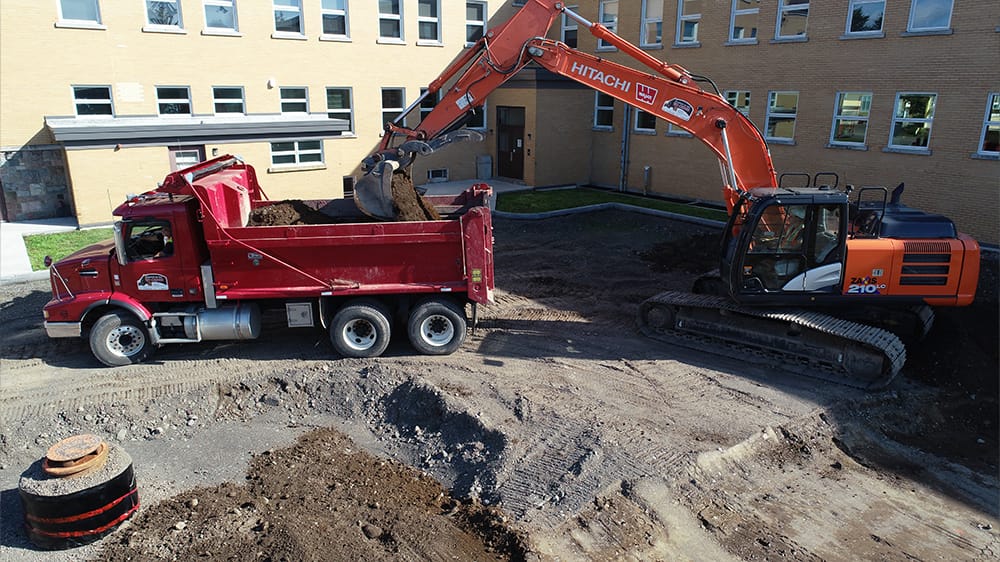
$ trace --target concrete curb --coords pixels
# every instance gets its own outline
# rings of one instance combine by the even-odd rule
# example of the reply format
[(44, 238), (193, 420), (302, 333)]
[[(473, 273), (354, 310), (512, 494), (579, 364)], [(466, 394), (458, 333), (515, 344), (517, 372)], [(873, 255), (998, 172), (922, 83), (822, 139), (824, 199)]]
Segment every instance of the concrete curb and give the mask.
[(4, 277), (0, 277), (0, 284), (9, 285), (30, 282), (49, 278), (49, 271), (46, 269), (29, 273), (19, 274)]
[(494, 210), (493, 215), (498, 217), (519, 220), (538, 220), (604, 210), (618, 210), (632, 212), (676, 220), (713, 228), (723, 228), (726, 223), (722, 221), (718, 221), (671, 212), (613, 202), (538, 213), (514, 213)]

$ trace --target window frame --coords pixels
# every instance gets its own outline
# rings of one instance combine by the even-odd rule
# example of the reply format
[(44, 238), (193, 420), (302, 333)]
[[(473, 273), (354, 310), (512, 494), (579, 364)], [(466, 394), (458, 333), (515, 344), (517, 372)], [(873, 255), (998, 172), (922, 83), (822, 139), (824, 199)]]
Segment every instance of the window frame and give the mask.
[[(599, 0), (599, 14), (598, 21), (613, 33), (617, 33), (620, 16), (620, 12), (618, 9), (620, 6), (620, 0)], [(610, 4), (614, 4), (616, 8), (614, 22), (605, 22), (605, 7)], [(605, 43), (603, 39), (598, 39), (596, 51), (616, 51), (618, 48), (611, 44)]]
[[(662, 38), (663, 34), (663, 13), (651, 16), (648, 12), (650, 0), (642, 0), (641, 5), (640, 40), (640, 47), (645, 48), (658, 48), (663, 46), (663, 42)], [(648, 37), (648, 29), (650, 25), (660, 23), (660, 41), (652, 40)], [(665, 0), (661, 4), (661, 9), (665, 4)], [(683, 4), (683, 0), (679, 0), (679, 4)]]
[[(157, 114), (158, 117), (172, 118), (175, 117), (191, 117), (194, 115), (192, 98), (190, 86), (182, 85), (166, 85), (163, 84), (154, 86), (156, 94)], [(189, 111), (186, 113), (164, 113), (162, 110), (162, 105), (167, 104), (185, 104), (186, 103)], [(187, 93), (186, 98), (169, 98), (161, 97), (160, 89), (184, 89)]]
[[(465, 24), (466, 30), (465, 39), (465, 47), (472, 47), (477, 42), (469, 42), (469, 33), (470, 27), (477, 27), (481, 29), (480, 37), (484, 37), (486, 33), (489, 14), (488, 13), (488, 2), (479, 0), (466, 1), (466, 15)], [(469, 5), (479, 5), (482, 9), (482, 20), (468, 20), (468, 11)]]
[[(304, 29), (305, 25), (305, 14), (302, 0), (285, 0), (297, 2), (295, 6), (283, 5), (276, 4), (278, 0), (272, 0), (272, 19), (273, 29), (271, 37), (279, 39), (305, 39)], [(298, 12), (298, 31), (279, 30), (277, 15), (280, 12)]]
[[(320, 40), (333, 41), (351, 41), (350, 16), (350, 0), (343, 0), (344, 9), (324, 7), (323, 0), (320, 0), (320, 17), (321, 31)], [(325, 24), (326, 16), (343, 17), (345, 34), (335, 34), (327, 33), (325, 29)]]
[(999, 111), (997, 120), (990, 120), (991, 111), (994, 103), (1000, 104), (1000, 92), (991, 92), (987, 94), (987, 104), (980, 136), (977, 145), (975, 156), (996, 159), (1000, 159), (1000, 143), (998, 143), (998, 149), (992, 151), (983, 149), (985, 142), (987, 133), (991, 125), (1000, 129), (1000, 113)]
[[(202, 10), (205, 21), (204, 33), (213, 34), (231, 35), (239, 33), (238, 8), (237, 10), (236, 0), (203, 0), (202, 5)], [(232, 27), (223, 27), (211, 26), (209, 23), (208, 9), (210, 6), (221, 7), (229, 7), (233, 12), (233, 23)]]
[[(832, 146), (862, 148), (867, 148), (867, 134), (870, 129), (871, 111), (871, 107), (873, 99), (873, 92), (865, 91), (839, 91), (835, 97), (835, 101), (832, 124), (828, 143)], [(836, 132), (841, 121), (856, 121), (865, 123), (865, 133), (862, 142), (856, 142), (840, 140), (836, 139)], [(842, 103), (845, 97), (852, 94), (855, 95), (867, 96), (867, 112), (864, 116), (860, 115), (848, 115), (843, 113), (843, 107)], [(861, 101), (861, 109), (865, 111), (865, 102)]]
[[(141, 31), (145, 32), (185, 33), (182, 6), (181, 0), (144, 0), (144, 10), (145, 24)], [(151, 3), (164, 4), (172, 4), (176, 6), (177, 12), (177, 24), (167, 24), (151, 23), (149, 9)]]
[[(674, 46), (700, 46), (700, 42), (698, 35), (700, 28), (701, 13), (691, 14), (684, 15), (683, 11), (687, 0), (677, 0), (677, 21), (675, 29), (675, 37)], [(684, 36), (684, 32), (683, 28), (684, 24), (691, 21), (695, 22), (694, 34), (692, 39), (686, 40)]]
[[(765, 125), (763, 131), (764, 136), (767, 141), (774, 142), (780, 144), (794, 144), (794, 139), (795, 129), (797, 122), (797, 111), (800, 93), (799, 91), (785, 90), (770, 90), (768, 93), (768, 102), (765, 117)], [(771, 118), (792, 119), (792, 137), (783, 137), (771, 136), (769, 133)], [(778, 112), (773, 110), (773, 104), (779, 95), (787, 95), (794, 94), (796, 102), (795, 112)]]
[[(439, 90), (432, 96), (428, 96), (423, 98), (419, 105), (419, 117), (421, 123), (427, 116), (437, 105), (440, 101), (441, 97), (441, 91)], [(420, 95), (423, 96), (429, 89), (425, 87), (420, 87)]]
[[(560, 41), (573, 48), (578, 48), (579, 36), (579, 26), (577, 21), (569, 17), (564, 13), (561, 16)], [(567, 41), (566, 34), (567, 31), (572, 31), (576, 32), (576, 36), (574, 37), (572, 45)], [(571, 6), (567, 6), (567, 8), (575, 12), (578, 8), (577, 4)]]
[[(884, 36), (884, 23), (886, 4), (886, 0), (850, 0), (845, 27), (845, 37), (859, 37)], [(882, 4), (882, 20), (879, 29), (874, 30), (852, 31), (853, 15), (856, 5), (866, 5), (869, 4)]]
[(479, 108), (479, 114), (482, 120), (482, 125), (472, 123), (471, 121), (466, 123), (465, 128), (470, 129), (481, 131), (485, 131), (487, 128), (488, 122), (487, 124), (488, 107), (487, 102), (484, 100), (482, 105)]
[[(403, 25), (404, 9), (404, 4), (403, 0), (396, 0), (398, 8), (398, 14), (388, 13), (382, 13), (380, 5), (376, 6), (378, 21), (377, 32), (378, 34), (377, 43), (400, 44), (405, 43), (405, 26)], [(399, 28), (399, 33), (398, 37), (386, 36), (382, 35), (381, 25), (383, 20), (389, 20), (398, 22)]]
[[(387, 123), (394, 122), (398, 115), (406, 109), (406, 91), (405, 87), (382, 87), (380, 90), (380, 99), (381, 133), (385, 134), (385, 124)], [(401, 105), (397, 107), (386, 107), (384, 104), (384, 95), (386, 91), (399, 91), (401, 98)], [(398, 114), (392, 119), (386, 119), (386, 113), (395, 112)]]
[[(732, 0), (731, 4), (729, 30), (726, 43), (728, 45), (758, 44), (760, 2), (758, 0), (755, 8), (737, 9), (737, 3), (742, 0)], [(750, 37), (734, 38), (735, 25), (737, 16), (755, 15), (756, 19), (754, 23), (758, 26), (753, 28), (754, 34)]]
[[(417, 45), (423, 45), (438, 46), (442, 45), (442, 0), (417, 0)], [(431, 39), (421, 37), (421, 24), (434, 23), (436, 31), (436, 37)], [(425, 16), (420, 15), (420, 6), (426, 2), (430, 2), (436, 9), (437, 17)]]
[[(94, 29), (107, 30), (106, 26), (103, 25), (99, 0), (58, 0), (57, 5), (57, 18), (56, 27)], [(94, 8), (95, 19), (83, 19), (67, 18), (64, 13), (64, 2), (83, 3), (88, 3)]]
[[(350, 124), (350, 129), (339, 136), (352, 136), (356, 134), (355, 130), (356, 124), (354, 110), (353, 87), (349, 86), (327, 86), (325, 91), (327, 102), (327, 116), (330, 118), (344, 118), (337, 115), (346, 113)], [(333, 109), (330, 106), (330, 100), (329, 95), (331, 90), (342, 90), (347, 91), (348, 109), (339, 108)]]
[[(297, 169), (312, 169), (325, 167), (325, 153), (324, 140), (321, 138), (305, 138), (301, 139), (285, 139), (269, 141), (269, 149), (271, 161), (271, 167), (268, 171), (294, 170)], [(293, 143), (293, 150), (275, 151), (275, 145), (283, 143)], [(289, 156), (293, 156), (295, 162), (287, 162), (275, 163), (275, 156)], [(302, 149), (301, 143), (307, 143), (318, 142), (319, 149)], [(302, 161), (302, 155), (319, 154), (319, 160), (314, 160)]]
[[(310, 111), (309, 98), (309, 86), (283, 86), (279, 88), (279, 106), (281, 115), (291, 114), (308, 115)], [(303, 104), (305, 107), (304, 111), (289, 111), (285, 109), (285, 104)], [(291, 93), (292, 90), (302, 90), (304, 96), (294, 98), (290, 97), (286, 97), (286, 92)]]
[[(74, 107), (74, 112), (77, 117), (86, 118), (114, 118), (115, 116), (112, 87), (107, 85), (81, 84), (71, 85), (71, 89)], [(104, 103), (103, 98), (99, 99), (97, 103), (92, 103), (94, 99), (82, 98), (78, 98), (76, 90), (79, 89), (101, 88), (106, 88), (108, 96), (106, 104)], [(80, 114), (79, 109), (80, 104), (89, 105), (107, 105), (111, 111), (110, 115), (102, 113), (98, 114), (88, 113)]]
[[(245, 90), (243, 86), (212, 86), (213, 102), (213, 111), (215, 115), (246, 115)], [(218, 97), (218, 90), (238, 90), (240, 95), (239, 102), (241, 109), (239, 112), (231, 111), (224, 111), (220, 112), (218, 106), (221, 104), (234, 104), (233, 98), (222, 98)]]
[[(930, 146), (929, 141), (933, 128), (934, 115), (936, 112), (936, 106), (938, 94), (934, 92), (901, 91), (896, 93), (892, 107), (891, 120), (887, 149), (891, 151), (913, 152), (920, 153), (930, 153)], [(897, 117), (900, 99), (905, 96), (929, 96), (933, 97), (933, 106), (930, 118), (919, 118)], [(925, 123), (927, 126), (927, 132), (925, 141), (923, 145), (898, 145), (893, 143), (897, 123), (919, 123)]]
[[(656, 135), (657, 118), (655, 114), (636, 107), (634, 112), (633, 127), (633, 132), (639, 134), (645, 134)], [(653, 118), (652, 128), (646, 127), (641, 127), (639, 121), (644, 114)]]
[[(725, 90), (723, 93), (723, 97), (727, 102), (732, 107), (749, 119), (750, 117), (750, 109), (752, 102), (752, 95), (750, 90)], [(746, 105), (745, 109), (741, 108), (739, 102), (741, 95), (745, 95)], [(735, 97), (735, 101), (731, 99), (731, 97)]]
[(954, 12), (954, 0), (947, 0), (949, 4), (949, 8), (947, 21), (943, 26), (929, 27), (914, 27), (914, 17), (916, 5), (920, 2), (930, 2), (938, 0), (911, 0), (907, 24), (906, 32), (919, 34), (928, 33), (944, 33), (951, 32), (951, 22)]
[[(775, 27), (774, 39), (777, 41), (800, 41), (808, 38), (808, 22), (810, 7), (810, 2), (806, 1), (800, 4), (790, 4), (793, 0), (778, 0)], [(791, 35), (783, 35), (781, 32), (782, 16), (787, 12), (796, 12), (804, 10), (805, 10), (805, 17), (806, 21), (802, 33)]]
[[(592, 121), (592, 129), (600, 131), (614, 131), (614, 120), (615, 98), (608, 94), (595, 90), (594, 111)], [(598, 123), (598, 117), (601, 112), (610, 112), (610, 125), (603, 125)], [(611, 101), (610, 105), (600, 105), (601, 96), (605, 96)]]

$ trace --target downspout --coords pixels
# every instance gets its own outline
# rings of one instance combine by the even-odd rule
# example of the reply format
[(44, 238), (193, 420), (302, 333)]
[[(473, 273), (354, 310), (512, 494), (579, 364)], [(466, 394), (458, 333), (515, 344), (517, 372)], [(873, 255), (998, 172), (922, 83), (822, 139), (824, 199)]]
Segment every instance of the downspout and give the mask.
[(628, 169), (630, 157), (630, 142), (631, 130), (630, 126), (632, 107), (627, 104), (623, 104), (624, 109), (621, 145), (620, 171), (619, 180), (618, 191), (623, 192), (627, 191), (628, 175)]

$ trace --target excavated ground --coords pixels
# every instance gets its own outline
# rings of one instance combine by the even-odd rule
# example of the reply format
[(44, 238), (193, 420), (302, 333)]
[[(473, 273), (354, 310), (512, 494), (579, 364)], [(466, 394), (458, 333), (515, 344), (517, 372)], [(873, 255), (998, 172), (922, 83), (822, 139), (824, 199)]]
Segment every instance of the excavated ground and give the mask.
[[(47, 282), (0, 286), (0, 486), (0, 560), (152, 559), (373, 560), (527, 559), (878, 560), (993, 560), (1000, 556), (998, 525), (998, 342), (997, 260), (985, 259), (979, 298), (972, 308), (939, 311), (928, 341), (912, 347), (901, 377), (885, 392), (867, 393), (806, 378), (794, 378), (763, 366), (669, 346), (638, 336), (633, 319), (639, 302), (661, 290), (686, 290), (696, 275), (715, 266), (713, 232), (678, 222), (624, 212), (602, 212), (542, 221), (496, 220), (497, 304), (479, 309), (482, 325), (456, 354), (444, 357), (415, 356), (404, 338), (396, 337), (384, 357), (373, 360), (337, 359), (320, 330), (271, 330), (258, 341), (164, 347), (146, 365), (113, 369), (99, 368), (83, 341), (46, 339), (39, 312), (48, 297)], [(97, 544), (61, 552), (37, 552), (25, 538), (17, 492), (17, 477), (55, 441), (85, 431), (121, 445), (133, 458), (143, 504), (138, 516)]]

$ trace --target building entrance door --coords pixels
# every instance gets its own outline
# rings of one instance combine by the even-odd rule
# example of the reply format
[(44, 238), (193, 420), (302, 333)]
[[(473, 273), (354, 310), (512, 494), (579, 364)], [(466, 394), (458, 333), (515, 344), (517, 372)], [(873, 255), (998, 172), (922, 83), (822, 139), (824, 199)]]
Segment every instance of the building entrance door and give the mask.
[(508, 107), (498, 106), (497, 111), (497, 129), (498, 133), (497, 148), (498, 152), (497, 163), (497, 176), (520, 180), (524, 180), (524, 147), (525, 107)]

